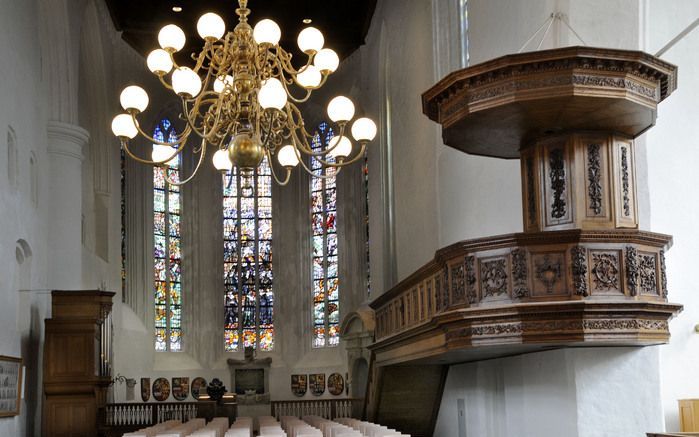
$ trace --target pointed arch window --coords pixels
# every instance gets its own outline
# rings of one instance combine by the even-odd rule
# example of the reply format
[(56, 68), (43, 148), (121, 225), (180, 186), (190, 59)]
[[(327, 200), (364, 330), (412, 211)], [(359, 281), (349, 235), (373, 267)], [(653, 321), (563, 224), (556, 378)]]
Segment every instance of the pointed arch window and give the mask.
[(223, 215), (225, 315), (224, 322), (224, 351), (235, 352), (245, 347), (252, 347), (261, 351), (272, 351), (274, 346), (274, 323), (273, 310), (274, 302), (272, 256), (272, 175), (266, 157), (259, 167), (250, 175), (244, 175), (235, 168), (223, 175)]
[[(181, 158), (179, 154), (164, 167), (153, 167), (153, 213), (154, 235), (154, 291), (155, 313), (155, 351), (182, 351), (182, 324), (181, 242), (180, 220), (181, 216), (181, 196), (180, 187), (166, 183), (166, 177), (173, 181), (179, 181)], [(176, 143), (177, 132), (169, 119), (163, 118), (155, 128), (152, 137), (161, 142)]]
[[(318, 160), (312, 159), (311, 164), (312, 171), (311, 184), (312, 267), (313, 329), (313, 348), (338, 346), (339, 342), (339, 324), (340, 320), (339, 295), (340, 284), (338, 272), (338, 257), (339, 251), (337, 229), (337, 194), (335, 169), (330, 167), (324, 168)], [(324, 150), (334, 135), (333, 129), (323, 122), (318, 127), (313, 137), (311, 146), (314, 151)]]

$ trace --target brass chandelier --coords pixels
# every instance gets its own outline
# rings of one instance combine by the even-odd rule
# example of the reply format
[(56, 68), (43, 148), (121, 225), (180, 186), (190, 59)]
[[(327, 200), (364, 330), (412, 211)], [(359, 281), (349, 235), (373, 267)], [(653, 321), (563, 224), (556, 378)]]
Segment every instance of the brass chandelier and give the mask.
[[(314, 137), (306, 131), (298, 104), (308, 100), (313, 90), (320, 88), (339, 65), (338, 55), (330, 48), (323, 48), (324, 40), (322, 33), (314, 27), (307, 27), (300, 32), (297, 40), (299, 48), (308, 57), (304, 66), (296, 70), (291, 63), (292, 56), (279, 45), (281, 30), (273, 20), (263, 19), (252, 28), (248, 23), (247, 0), (238, 0), (238, 23), (232, 31), (226, 33), (224, 19), (213, 13), (206, 13), (197, 21), (197, 31), (204, 40), (204, 47), (198, 55), (193, 54), (194, 68), (178, 66), (173, 55), (184, 47), (186, 39), (183, 31), (174, 24), (165, 25), (157, 35), (161, 48), (153, 51), (146, 57), (149, 70), (158, 76), (162, 84), (180, 97), (182, 106), (181, 118), (187, 125), (173, 142), (161, 142), (144, 132), (137, 121), (137, 115), (147, 108), (149, 100), (145, 89), (134, 85), (126, 87), (119, 96), (124, 112), (112, 120), (112, 131), (120, 140), (126, 154), (139, 162), (156, 166), (165, 166), (183, 151), (192, 132), (202, 141), (191, 149), (199, 157), (192, 174), (180, 181), (167, 180), (170, 184), (181, 185), (191, 180), (200, 168), (208, 146), (218, 148), (212, 157), (215, 168), (224, 172), (236, 167), (245, 175), (250, 175), (266, 156), (275, 180), (282, 185), (288, 184), (292, 169), (300, 163), (307, 172), (312, 173), (303, 156), (311, 156), (325, 167), (335, 168), (334, 175), (344, 167), (362, 158), (366, 145), (376, 136), (376, 125), (371, 119), (364, 117), (356, 119), (348, 129), (355, 113), (354, 105), (348, 97), (338, 96), (329, 101), (327, 112), (329, 119), (337, 125), (336, 134), (324, 148), (314, 150), (309, 143)], [(150, 160), (135, 155), (129, 148), (129, 141), (140, 134), (154, 144)], [(286, 173), (280, 179), (274, 170), (273, 155)], [(353, 142), (346, 135), (347, 129), (360, 147), (354, 152)], [(172, 71), (169, 84), (165, 77)]]

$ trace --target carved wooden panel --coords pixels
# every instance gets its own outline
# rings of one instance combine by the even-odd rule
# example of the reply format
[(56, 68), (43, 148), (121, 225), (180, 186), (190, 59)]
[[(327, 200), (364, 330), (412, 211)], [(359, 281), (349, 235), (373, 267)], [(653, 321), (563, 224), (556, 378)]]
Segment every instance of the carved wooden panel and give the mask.
[(614, 144), (614, 175), (616, 212), (615, 217), (615, 223), (617, 227), (624, 228), (637, 228), (638, 224), (637, 215), (636, 180), (634, 150), (632, 141), (616, 138)]
[(638, 251), (638, 285), (640, 294), (645, 295), (652, 295), (657, 296), (661, 294), (659, 285), (660, 279), (659, 263), (657, 254), (648, 252)]
[(613, 136), (608, 134), (582, 134), (575, 137), (577, 182), (581, 189), (576, 189), (576, 195), (578, 203), (576, 207), (579, 211), (579, 219), (581, 227), (593, 229), (609, 227), (612, 222), (612, 184), (610, 179)]
[(619, 250), (590, 250), (590, 287), (592, 295), (596, 295), (623, 294), (622, 281), (623, 276), (622, 267), (622, 252)]
[(562, 295), (569, 295), (569, 291), (567, 286), (566, 261), (566, 256), (565, 251), (555, 252), (531, 253), (533, 276), (533, 280), (532, 297), (540, 297)]
[(530, 274), (529, 257), (526, 250), (518, 248), (511, 251), (512, 278), (513, 288), (513, 292), (512, 297), (515, 299), (523, 299), (531, 296), (530, 288), (530, 283), (531, 279)]
[(95, 403), (94, 397), (69, 395), (69, 396), (47, 398), (45, 409), (46, 423), (45, 435), (65, 437), (92, 437), (97, 434), (96, 425), (97, 407)]
[(459, 258), (448, 266), (449, 274), (450, 305), (463, 305), (467, 303), (466, 290), (466, 285), (465, 276), (466, 276), (464, 260)]
[(539, 174), (539, 161), (537, 158), (538, 148), (532, 147), (522, 151), (520, 162), (521, 168), (523, 217), (524, 231), (535, 231), (540, 229), (540, 203), (539, 192), (541, 192)]
[(552, 227), (568, 224), (573, 222), (572, 182), (570, 148), (565, 142), (559, 140), (545, 146), (543, 150), (544, 154), (543, 160), (544, 178), (542, 201), (544, 205), (545, 216), (545, 227)]
[(511, 288), (509, 279), (510, 275), (510, 269), (507, 256), (495, 256), (494, 257), (478, 258), (479, 284), (480, 293), (483, 301), (502, 300), (509, 298)]

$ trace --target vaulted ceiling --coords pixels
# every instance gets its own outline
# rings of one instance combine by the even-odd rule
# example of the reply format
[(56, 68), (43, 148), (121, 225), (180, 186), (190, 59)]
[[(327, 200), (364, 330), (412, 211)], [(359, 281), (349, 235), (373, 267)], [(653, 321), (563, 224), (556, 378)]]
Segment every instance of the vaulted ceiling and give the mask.
[[(303, 23), (303, 19), (312, 19), (312, 24), (323, 32), (326, 42), (325, 46), (332, 48), (338, 53), (341, 59), (346, 57), (363, 44), (376, 6), (376, 0), (249, 0), (248, 7), (252, 10), (249, 21), (253, 25), (263, 18), (271, 18), (279, 24), (282, 30), (281, 46), (300, 57), (297, 47), (296, 38), (301, 29), (309, 25)], [(122, 38), (135, 49), (144, 55), (158, 47), (157, 34), (160, 28), (166, 24), (173, 23), (181, 27), (187, 36), (187, 44), (178, 57), (178, 61), (183, 61), (193, 52), (199, 52), (203, 43), (196, 31), (196, 22), (204, 12), (214, 12), (225, 18), (227, 29), (231, 29), (237, 24), (237, 0), (105, 0), (117, 30), (122, 32)], [(172, 7), (182, 7), (181, 12), (174, 12)]]

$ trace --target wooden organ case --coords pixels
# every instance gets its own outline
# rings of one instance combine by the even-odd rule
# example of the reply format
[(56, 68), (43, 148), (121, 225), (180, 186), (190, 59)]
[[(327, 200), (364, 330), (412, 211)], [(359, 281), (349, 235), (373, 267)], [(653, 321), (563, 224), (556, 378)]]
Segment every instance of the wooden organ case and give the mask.
[(45, 337), (43, 375), (44, 400), (43, 415), (43, 435), (50, 437), (80, 437), (95, 436), (97, 432), (97, 412), (106, 402), (106, 394), (111, 381), (111, 351), (112, 325), (111, 316), (113, 292), (96, 291), (52, 291), (52, 318), (45, 320)]

